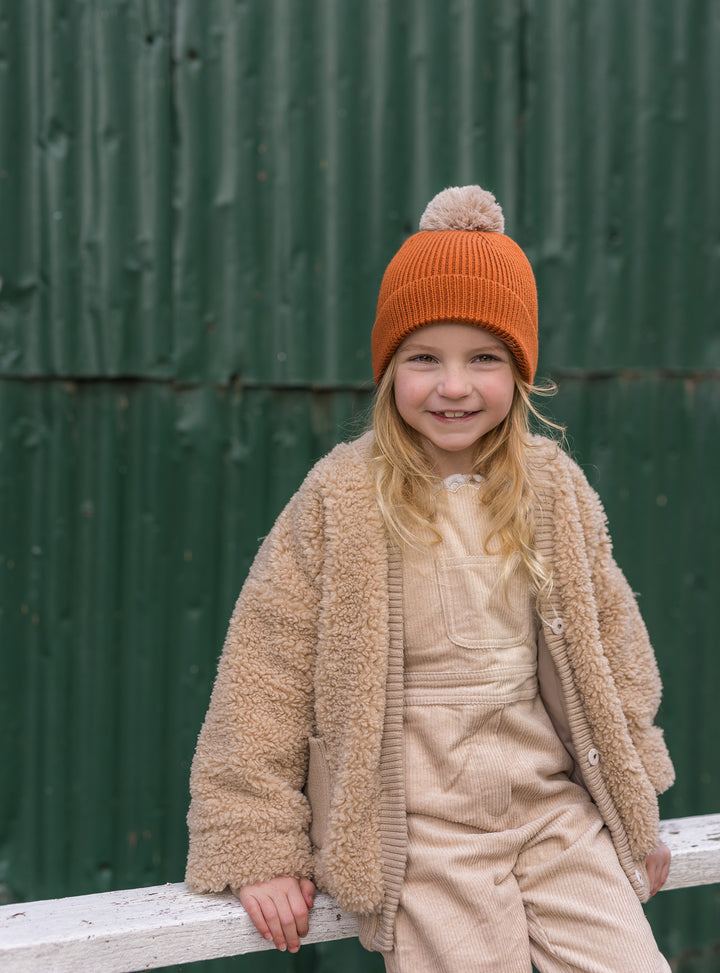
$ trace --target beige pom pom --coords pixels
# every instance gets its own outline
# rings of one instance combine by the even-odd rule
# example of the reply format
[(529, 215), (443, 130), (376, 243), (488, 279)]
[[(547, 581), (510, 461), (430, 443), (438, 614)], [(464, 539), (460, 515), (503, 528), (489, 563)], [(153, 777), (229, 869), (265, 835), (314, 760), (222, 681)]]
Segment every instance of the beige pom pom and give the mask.
[(428, 204), (420, 220), (419, 229), (435, 231), (442, 230), (469, 230), (504, 233), (504, 218), (502, 210), (492, 193), (475, 185), (461, 187), (450, 187), (437, 194)]

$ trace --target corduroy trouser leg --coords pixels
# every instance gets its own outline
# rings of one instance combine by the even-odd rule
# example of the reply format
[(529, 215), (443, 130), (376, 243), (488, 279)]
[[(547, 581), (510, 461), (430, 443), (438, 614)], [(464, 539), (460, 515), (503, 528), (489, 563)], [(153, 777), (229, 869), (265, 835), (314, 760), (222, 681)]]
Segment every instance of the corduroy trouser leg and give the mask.
[(395, 949), (384, 957), (388, 973), (529, 973), (532, 961), (542, 973), (666, 973), (671, 969), (659, 952), (641, 906), (618, 861), (612, 842), (594, 805), (587, 803), (557, 809), (524, 827), (497, 833), (482, 833), (472, 828), (424, 815), (408, 815), (409, 844), (408, 865), (396, 922)]

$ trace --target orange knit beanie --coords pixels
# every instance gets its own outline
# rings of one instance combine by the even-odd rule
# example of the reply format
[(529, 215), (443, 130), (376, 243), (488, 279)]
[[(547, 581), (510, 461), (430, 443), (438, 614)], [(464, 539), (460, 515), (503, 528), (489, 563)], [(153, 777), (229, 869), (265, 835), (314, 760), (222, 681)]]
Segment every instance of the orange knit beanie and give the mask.
[(509, 347), (524, 379), (531, 383), (536, 372), (538, 352), (537, 296), (534, 275), (523, 250), (504, 233), (504, 216), (493, 195), (477, 186), (447, 188), (430, 201), (420, 221), (420, 231), (407, 239), (389, 263), (382, 281), (371, 342), (374, 377), (378, 384), (395, 350), (406, 336), (425, 325), (439, 323), (465, 323), (483, 328), (501, 338)]

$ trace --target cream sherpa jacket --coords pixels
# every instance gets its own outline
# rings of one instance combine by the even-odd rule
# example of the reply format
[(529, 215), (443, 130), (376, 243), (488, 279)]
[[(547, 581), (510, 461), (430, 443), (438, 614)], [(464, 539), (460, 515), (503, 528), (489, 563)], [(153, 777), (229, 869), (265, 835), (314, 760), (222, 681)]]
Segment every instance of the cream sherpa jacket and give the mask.
[[(233, 613), (206, 720), (200, 735), (191, 773), (190, 842), (186, 882), (193, 891), (217, 891), (286, 874), (311, 877), (348, 909), (361, 913), (361, 939), (368, 948), (392, 949), (392, 928), (406, 860), (402, 752), (403, 666), (401, 555), (389, 545), (367, 475), (370, 435), (338, 447), (316, 465), (278, 519), (258, 553)], [(575, 761), (575, 778), (585, 784), (613, 836), (618, 856), (639, 898), (649, 894), (643, 860), (659, 841), (657, 795), (673, 783), (674, 772), (659, 729), (652, 725), (662, 692), (655, 659), (632, 593), (614, 560), (601, 503), (579, 469), (556, 445), (537, 437), (532, 454), (541, 476), (536, 543), (553, 568), (554, 592), (538, 644), (538, 679), (543, 700), (559, 735)]]

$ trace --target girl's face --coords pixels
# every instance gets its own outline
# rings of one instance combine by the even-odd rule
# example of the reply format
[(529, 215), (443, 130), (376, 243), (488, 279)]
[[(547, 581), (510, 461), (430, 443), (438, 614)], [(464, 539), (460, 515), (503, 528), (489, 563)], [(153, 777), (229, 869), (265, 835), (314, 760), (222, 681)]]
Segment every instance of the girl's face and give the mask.
[(454, 473), (470, 473), (476, 442), (503, 421), (510, 411), (515, 387), (510, 352), (501, 339), (475, 326), (451, 323), (427, 325), (407, 336), (397, 349), (398, 362), (394, 382), (394, 395), (398, 411), (407, 424), (421, 435), (441, 477), (446, 477)]

